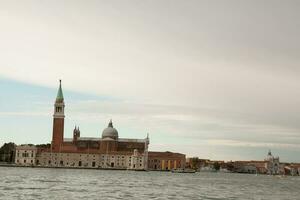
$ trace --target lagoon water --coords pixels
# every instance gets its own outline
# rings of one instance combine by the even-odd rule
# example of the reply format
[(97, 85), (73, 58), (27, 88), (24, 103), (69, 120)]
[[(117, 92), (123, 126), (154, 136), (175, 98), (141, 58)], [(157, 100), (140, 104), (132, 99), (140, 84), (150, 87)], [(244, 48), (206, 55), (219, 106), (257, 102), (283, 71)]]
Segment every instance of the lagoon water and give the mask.
[(228, 174), (220, 173), (174, 174), (170, 172), (143, 172), (125, 171), (103, 170), (67, 169), (26, 168), (25, 168), (0, 167), (0, 199), (125, 199), (127, 200), (156, 199), (239, 199), (244, 200), (249, 199), (296, 200), (300, 200), (300, 177), (286, 177), (282, 178), (263, 175)]

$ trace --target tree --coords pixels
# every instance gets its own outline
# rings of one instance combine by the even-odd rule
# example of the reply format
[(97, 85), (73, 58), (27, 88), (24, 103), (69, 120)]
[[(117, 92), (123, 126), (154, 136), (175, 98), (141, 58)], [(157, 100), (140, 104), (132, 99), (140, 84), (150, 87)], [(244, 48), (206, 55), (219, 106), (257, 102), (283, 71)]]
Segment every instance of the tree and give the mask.
[(214, 162), (213, 166), (215, 170), (219, 171), (220, 170), (220, 166), (219, 162)]
[(191, 159), (191, 168), (194, 169), (198, 169), (199, 158), (197, 157), (195, 157)]
[(10, 142), (11, 143), (5, 143), (0, 149), (0, 161), (3, 162), (14, 162), (15, 151), (16, 145), (14, 143)]

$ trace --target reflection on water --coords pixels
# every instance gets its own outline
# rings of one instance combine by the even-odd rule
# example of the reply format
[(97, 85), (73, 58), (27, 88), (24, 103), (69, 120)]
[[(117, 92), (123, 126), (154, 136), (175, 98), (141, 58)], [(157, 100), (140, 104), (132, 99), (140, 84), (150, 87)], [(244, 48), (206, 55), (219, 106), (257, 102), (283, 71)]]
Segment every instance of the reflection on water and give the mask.
[(300, 177), (291, 177), (281, 178), (261, 175), (261, 176), (237, 174), (207, 173), (183, 174), (173, 174), (169, 172), (145, 172), (123, 171), (70, 169), (54, 169), (32, 168), (14, 168), (0, 167), (0, 199), (105, 199), (203, 199), (276, 199), (281, 200), (285, 199), (292, 200), (300, 199)]

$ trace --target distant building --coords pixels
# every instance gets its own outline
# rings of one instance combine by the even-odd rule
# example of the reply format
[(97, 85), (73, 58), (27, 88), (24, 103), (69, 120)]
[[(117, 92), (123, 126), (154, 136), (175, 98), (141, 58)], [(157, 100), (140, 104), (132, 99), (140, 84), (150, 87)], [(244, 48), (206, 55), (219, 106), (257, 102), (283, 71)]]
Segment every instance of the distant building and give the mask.
[(266, 164), (265, 162), (265, 167), (267, 170), (267, 174), (274, 175), (279, 174), (280, 172), (280, 166), (279, 157), (274, 157), (271, 152), (272, 151), (269, 151), (266, 159), (265, 160)]
[(149, 170), (159, 170), (168, 171), (173, 169), (184, 168), (185, 168), (185, 156), (184, 154), (168, 152), (149, 152), (148, 157), (148, 166)]
[(250, 164), (246, 164), (244, 165), (239, 168), (237, 172), (242, 173), (256, 174), (257, 172), (257, 170), (256, 166)]
[(21, 146), (17, 146), (16, 149), (15, 162), (17, 165), (32, 166), (36, 165), (37, 148), (33, 145), (19, 145)]
[[(65, 106), (61, 83), (60, 84), (54, 106), (53, 125), (53, 131), (51, 145), (50, 147), (33, 147), (17, 146), (18, 157), (16, 159), (16, 164), (21, 165), (28, 165), (28, 162), (33, 165), (49, 167), (66, 167), (89, 168), (120, 169), (145, 170), (169, 170), (175, 168), (184, 168), (185, 160), (185, 155), (176, 153), (166, 152), (148, 152), (149, 139), (148, 135), (143, 139), (137, 139), (119, 138), (118, 129), (114, 128), (112, 120), (109, 121), (108, 127), (103, 130), (101, 137), (81, 137), (81, 133), (79, 127), (75, 127), (73, 131), (73, 138), (64, 138), (64, 125), (65, 113), (64, 115)], [(33, 157), (29, 156), (31, 151), (34, 155)]]

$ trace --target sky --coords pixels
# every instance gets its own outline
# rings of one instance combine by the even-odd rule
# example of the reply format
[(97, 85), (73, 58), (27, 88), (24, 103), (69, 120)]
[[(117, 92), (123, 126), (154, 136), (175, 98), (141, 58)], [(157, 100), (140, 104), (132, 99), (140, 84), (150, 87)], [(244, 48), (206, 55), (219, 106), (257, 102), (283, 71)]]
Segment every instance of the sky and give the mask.
[(148, 132), (150, 136), (150, 150), (159, 151), (171, 151), (185, 153), (188, 157), (193, 156), (218, 160), (261, 160), (265, 158), (269, 149), (284, 162), (300, 162), (300, 38), (300, 1), (264, 0), (231, 0), (225, 1), (205, 0), (162, 0), (145, 0), (79, 1), (75, 0), (29, 1), (0, 0), (0, 144), (11, 141), (18, 144), (29, 143), (46, 143), (51, 142), (53, 106), (58, 87), (58, 80), (62, 79), (63, 90), (66, 104), (65, 137), (72, 137), (72, 131), (75, 125), (80, 126), (82, 137), (101, 137), (102, 131), (112, 119), (122, 138), (145, 138)]

